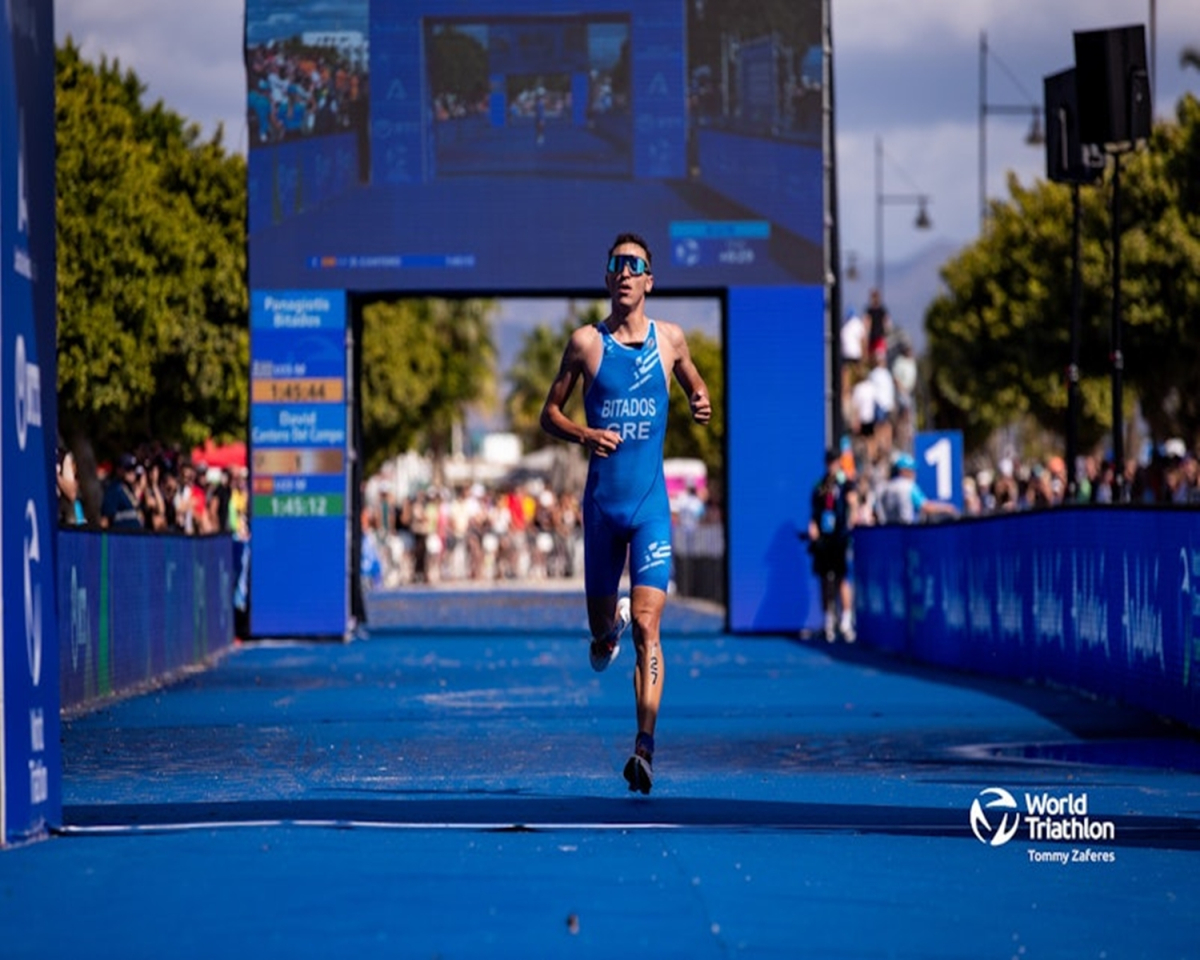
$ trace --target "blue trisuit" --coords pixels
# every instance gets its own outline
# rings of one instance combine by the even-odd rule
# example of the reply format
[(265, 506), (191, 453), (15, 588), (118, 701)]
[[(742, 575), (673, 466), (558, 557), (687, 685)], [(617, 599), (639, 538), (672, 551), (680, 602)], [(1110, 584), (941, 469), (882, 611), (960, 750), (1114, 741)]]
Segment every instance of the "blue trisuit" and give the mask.
[(588, 427), (619, 432), (623, 440), (607, 457), (591, 456), (583, 503), (585, 539), (585, 584), (588, 596), (615, 596), (629, 550), (631, 585), (667, 590), (671, 568), (671, 518), (663, 467), (663, 450), (668, 414), (669, 381), (658, 348), (656, 325), (651, 321), (646, 339), (640, 346), (624, 345), (616, 341), (603, 323), (598, 326), (604, 345), (599, 368), (583, 399)]

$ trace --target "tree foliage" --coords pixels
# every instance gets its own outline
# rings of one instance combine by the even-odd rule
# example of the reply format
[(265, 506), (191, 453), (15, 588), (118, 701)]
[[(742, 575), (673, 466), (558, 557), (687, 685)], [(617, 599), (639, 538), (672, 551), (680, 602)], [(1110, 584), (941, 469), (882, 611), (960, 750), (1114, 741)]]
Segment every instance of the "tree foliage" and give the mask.
[(87, 439), (102, 457), (150, 439), (189, 446), (210, 437), (244, 436), (248, 402), (248, 345), (245, 220), (246, 184), (244, 159), (224, 152), (221, 132), (204, 141), (198, 128), (161, 104), (143, 105), (144, 86), (132, 71), (122, 71), (118, 62), (89, 64), (69, 38), (56, 54), (57, 208), (59, 419), (68, 441)]
[(488, 50), (479, 40), (451, 26), (431, 31), (427, 41), (429, 45), (430, 85), (435, 95), (451, 94), (465, 102), (476, 103), (486, 96), (489, 88), (488, 61)]
[[(992, 203), (984, 234), (941, 269), (947, 291), (933, 302), (926, 314), (933, 418), (938, 427), (963, 429), (969, 448), (978, 448), (993, 430), (1027, 416), (1060, 435), (1065, 430), (1070, 336), (1072, 256), (1072, 187), (1043, 181), (1026, 188), (1010, 177), (1011, 200)], [(1148, 150), (1121, 158), (1121, 293), (1126, 415), (1137, 400), (1156, 440), (1179, 434), (1193, 443), (1200, 435), (1200, 397), (1193, 388), (1200, 365), (1200, 195), (1200, 101), (1189, 95), (1179, 102), (1175, 122), (1156, 124)], [(1101, 185), (1080, 187), (1082, 300), (1080, 346), (1081, 392), (1080, 440), (1083, 450), (1098, 444), (1111, 429), (1112, 229), (1113, 161)]]
[(386, 459), (419, 446), (427, 449), (438, 462), (449, 449), (452, 429), (465, 421), (470, 406), (489, 401), (493, 390), (495, 350), (490, 322), (495, 303), (485, 300), (402, 299), (377, 301), (363, 306), (362, 353), (362, 422), (367, 475), (374, 473)]
[[(524, 449), (531, 450), (540, 448), (554, 441), (541, 430), (540, 415), (550, 386), (557, 374), (563, 354), (572, 332), (579, 326), (598, 323), (604, 319), (605, 312), (600, 303), (595, 303), (582, 312), (573, 313), (564, 319), (557, 331), (541, 323), (525, 335), (517, 355), (507, 374), (510, 387), (504, 403), (511, 429), (521, 438)], [(581, 425), (585, 422), (580, 394), (577, 390), (564, 412)]]
[(689, 399), (677, 384), (672, 385), (669, 411), (670, 423), (664, 448), (665, 457), (683, 457), (700, 459), (706, 464), (710, 476), (720, 476), (723, 470), (724, 400), (723, 373), (723, 354), (719, 341), (698, 330), (687, 332), (688, 347), (693, 361), (708, 387), (713, 411), (712, 420), (706, 425), (697, 424), (691, 417)]

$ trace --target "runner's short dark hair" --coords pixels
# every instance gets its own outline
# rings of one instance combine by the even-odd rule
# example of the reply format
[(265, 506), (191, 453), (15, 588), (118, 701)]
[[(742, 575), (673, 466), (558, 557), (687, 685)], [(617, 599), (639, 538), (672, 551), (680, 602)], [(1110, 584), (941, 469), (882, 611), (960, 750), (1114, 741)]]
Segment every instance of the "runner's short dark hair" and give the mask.
[(645, 251), (647, 263), (652, 265), (652, 255), (649, 246), (643, 237), (638, 234), (629, 232), (631, 233), (622, 233), (618, 235), (611, 245), (608, 254), (610, 258), (613, 255), (617, 248), (625, 244), (629, 243), (638, 245)]

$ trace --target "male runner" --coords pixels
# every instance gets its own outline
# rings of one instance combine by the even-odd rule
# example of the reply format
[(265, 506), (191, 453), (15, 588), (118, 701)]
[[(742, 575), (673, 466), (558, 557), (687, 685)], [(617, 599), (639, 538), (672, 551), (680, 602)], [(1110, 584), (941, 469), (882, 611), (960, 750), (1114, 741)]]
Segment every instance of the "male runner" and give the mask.
[[(610, 248), (606, 276), (612, 311), (603, 323), (578, 328), (570, 338), (541, 414), (541, 425), (551, 436), (585, 445), (591, 454), (584, 498), (585, 577), (593, 669), (602, 672), (617, 656), (621, 634), (632, 618), (636, 660), (634, 675), (637, 727), (634, 750), (623, 772), (630, 789), (646, 794), (651, 790), (655, 727), (661, 699), (665, 666), (660, 643), (660, 627), (671, 568), (671, 521), (663, 468), (663, 452), (671, 374), (688, 394), (693, 419), (706, 424), (712, 416), (708, 390), (690, 356), (684, 334), (676, 324), (648, 319), (644, 303), (653, 286), (650, 251), (645, 241), (635, 234), (620, 234)], [(572, 422), (563, 409), (581, 376), (587, 427)], [(618, 587), (628, 553), (632, 596), (618, 600)]]

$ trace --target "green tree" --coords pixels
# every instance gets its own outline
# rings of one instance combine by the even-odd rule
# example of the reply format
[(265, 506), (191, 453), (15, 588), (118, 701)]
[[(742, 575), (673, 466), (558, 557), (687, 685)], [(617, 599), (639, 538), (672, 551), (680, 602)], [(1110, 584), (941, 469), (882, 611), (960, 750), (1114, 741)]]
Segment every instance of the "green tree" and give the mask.
[(495, 351), (491, 328), (492, 300), (403, 299), (375, 301), (363, 307), (362, 354), (362, 416), (366, 474), (374, 473), (387, 458), (417, 447), (430, 453), (438, 466), (448, 450), (453, 427), (464, 422), (471, 406), (490, 401), (493, 388)]
[[(937, 427), (963, 429), (969, 449), (977, 448), (993, 430), (1028, 416), (1047, 430), (1063, 433), (1066, 415), (1066, 371), (1069, 360), (1072, 202), (1070, 186), (1041, 182), (1026, 188), (1010, 177), (1011, 200), (993, 203), (983, 236), (942, 267), (946, 290), (927, 310), (932, 415)], [(1176, 122), (1156, 124), (1148, 150), (1122, 158), (1122, 296), (1125, 408), (1129, 415), (1136, 399), (1157, 440), (1177, 434), (1194, 441), (1200, 434), (1200, 399), (1192, 388), (1200, 360), (1200, 330), (1190, 320), (1200, 315), (1200, 101), (1189, 95), (1178, 103)], [(1081, 400), (1080, 441), (1083, 448), (1096, 444), (1111, 430), (1111, 217), (1112, 181), (1111, 170), (1103, 185), (1081, 188), (1082, 220)]]
[(488, 53), (483, 44), (473, 37), (449, 26), (434, 28), (428, 38), (430, 52), (427, 61), (430, 65), (430, 83), (434, 96), (452, 95), (466, 103), (477, 104), (488, 92)]
[(687, 332), (689, 352), (709, 391), (713, 412), (711, 421), (706, 425), (697, 424), (691, 416), (689, 399), (678, 385), (673, 383), (670, 396), (670, 423), (664, 447), (664, 456), (696, 458), (705, 462), (710, 477), (719, 477), (723, 469), (724, 425), (723, 353), (719, 341), (698, 330)]
[(148, 107), (141, 102), (146, 89), (135, 74), (103, 59), (98, 66), (85, 62), (70, 38), (56, 53), (56, 74), (59, 414), (62, 432), (73, 446), (89, 442), (100, 456), (108, 456), (148, 438), (189, 446), (212, 435), (220, 439), (244, 435), (248, 401), (248, 346), (245, 219), (246, 195), (244, 159), (224, 152), (221, 131), (204, 141), (198, 128), (158, 102)]
[[(548, 325), (540, 324), (526, 334), (507, 376), (511, 386), (504, 402), (511, 430), (519, 435), (525, 450), (537, 449), (554, 442), (540, 427), (540, 415), (550, 386), (557, 374), (564, 350), (574, 329), (585, 324), (594, 324), (604, 319), (606, 312), (601, 303), (595, 303), (581, 313), (573, 313), (563, 320), (558, 331), (553, 331)], [(577, 393), (570, 403), (568, 412), (579, 424), (584, 422), (582, 406)]]

